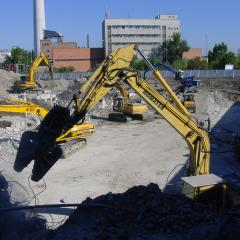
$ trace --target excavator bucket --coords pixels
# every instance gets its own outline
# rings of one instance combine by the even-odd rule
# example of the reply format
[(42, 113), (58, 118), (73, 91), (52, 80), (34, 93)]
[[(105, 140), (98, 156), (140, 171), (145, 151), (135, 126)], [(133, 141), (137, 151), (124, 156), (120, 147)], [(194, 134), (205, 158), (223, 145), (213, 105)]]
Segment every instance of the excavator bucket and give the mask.
[(32, 160), (34, 160), (34, 164), (32, 172), (32, 181), (39, 181), (48, 171), (56, 162), (59, 158), (63, 157), (64, 153), (60, 145), (56, 143), (56, 139), (60, 136), (62, 132), (67, 126), (70, 122), (70, 114), (69, 109), (59, 106), (54, 106), (54, 108), (49, 112), (41, 123), (39, 127), (38, 132), (34, 132), (28, 131), (23, 134), (20, 143), (17, 155), (15, 160), (14, 169), (18, 172), (22, 171)]

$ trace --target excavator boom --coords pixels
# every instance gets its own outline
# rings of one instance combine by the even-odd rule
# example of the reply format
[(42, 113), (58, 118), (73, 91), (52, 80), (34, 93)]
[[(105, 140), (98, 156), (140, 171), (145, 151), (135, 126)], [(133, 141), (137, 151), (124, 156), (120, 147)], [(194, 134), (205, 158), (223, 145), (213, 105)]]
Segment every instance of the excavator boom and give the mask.
[(32, 90), (36, 88), (36, 85), (35, 72), (40, 63), (43, 62), (48, 66), (51, 77), (51, 79), (53, 78), (52, 73), (52, 67), (47, 57), (42, 53), (40, 53), (40, 54), (34, 61), (28, 73), (28, 79), (24, 81), (22, 81), (16, 82), (16, 87), (21, 89), (22, 90)]

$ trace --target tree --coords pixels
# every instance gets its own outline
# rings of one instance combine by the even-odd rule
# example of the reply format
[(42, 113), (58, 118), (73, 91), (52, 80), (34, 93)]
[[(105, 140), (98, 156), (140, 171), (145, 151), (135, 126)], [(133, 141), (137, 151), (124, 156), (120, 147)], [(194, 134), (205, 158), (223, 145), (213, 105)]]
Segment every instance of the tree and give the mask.
[(162, 46), (159, 49), (159, 55), (163, 56), (162, 57), (162, 61), (166, 63), (167, 61), (169, 64), (173, 64), (173, 62), (177, 60), (182, 59), (182, 55), (184, 51), (187, 51), (191, 48), (187, 45), (189, 44), (184, 40), (181, 39), (181, 35), (178, 33), (174, 33), (171, 39), (167, 40), (168, 41), (163, 42)]
[(215, 44), (212, 51), (209, 51), (208, 56), (209, 65), (214, 69), (224, 69), (226, 64), (236, 64), (236, 58), (234, 53), (230, 51), (228, 51), (228, 48), (226, 44), (222, 42), (223, 43)]
[(234, 66), (236, 69), (240, 69), (240, 49), (238, 49), (237, 52)]
[(160, 56), (158, 56), (154, 54), (152, 54), (150, 58), (150, 63), (151, 61), (152, 65), (155, 65), (159, 63), (160, 61)]
[(186, 59), (177, 59), (179, 60), (175, 60), (172, 65), (173, 68), (176, 69), (181, 69), (182, 70), (187, 69), (187, 65), (188, 63)]
[(236, 53), (237, 58), (239, 58), (240, 60), (240, 49), (237, 49), (237, 55)]
[[(149, 70), (149, 67), (144, 59), (140, 59), (136, 56), (134, 56), (130, 64), (130, 68), (131, 67), (136, 70), (139, 71), (145, 72), (143, 74), (143, 78), (145, 79), (146, 74)], [(155, 55), (151, 55), (149, 61), (154, 65), (158, 63), (159, 61), (159, 57)]]
[(32, 51), (25, 50), (19, 47), (15, 47), (17, 48), (12, 48), (11, 52), (11, 56), (7, 56), (5, 62), (4, 60), (4, 64), (10, 64), (10, 63), (14, 64), (18, 64), (31, 65), (32, 61)]
[(134, 56), (131, 62), (130, 67), (131, 67), (138, 71), (146, 71), (148, 70), (148, 66), (145, 61), (144, 59), (140, 59), (136, 56)]
[(202, 60), (199, 58), (196, 58), (188, 60), (187, 67), (187, 69), (206, 69), (208, 68), (208, 64), (206, 60)]

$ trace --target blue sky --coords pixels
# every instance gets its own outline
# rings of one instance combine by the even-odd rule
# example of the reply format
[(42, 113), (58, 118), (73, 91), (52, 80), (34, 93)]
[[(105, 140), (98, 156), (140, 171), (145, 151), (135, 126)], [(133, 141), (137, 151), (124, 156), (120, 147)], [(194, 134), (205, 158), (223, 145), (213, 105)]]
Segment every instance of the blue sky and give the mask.
[[(235, 52), (240, 48), (240, 33), (239, 28), (240, 0), (230, 0), (226, 1), (222, 0), (166, 0), (99, 0), (45, 0), (46, 18), (46, 24), (48, 29), (55, 30), (61, 32), (64, 36), (65, 41), (76, 41), (81, 46), (86, 46), (86, 35), (90, 34), (90, 46), (95, 47), (101, 46), (102, 33), (101, 26), (105, 13), (105, 7), (107, 7), (110, 18), (153, 18), (159, 13), (174, 13), (178, 15), (181, 22), (181, 32), (182, 38), (186, 40), (191, 47), (202, 47), (205, 53), (206, 45), (206, 35), (208, 40), (208, 48), (211, 49), (215, 43), (224, 42), (229, 46), (229, 49)], [(10, 49), (14, 46), (19, 46), (26, 49), (33, 49), (33, 0), (1, 0), (0, 11), (0, 27), (1, 31), (0, 36), (0, 49)]]

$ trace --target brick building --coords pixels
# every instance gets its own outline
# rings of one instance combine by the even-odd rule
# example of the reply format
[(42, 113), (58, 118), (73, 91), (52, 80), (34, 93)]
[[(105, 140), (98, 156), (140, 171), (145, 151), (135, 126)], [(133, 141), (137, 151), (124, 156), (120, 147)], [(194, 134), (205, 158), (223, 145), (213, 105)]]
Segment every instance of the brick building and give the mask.
[(102, 62), (104, 58), (104, 49), (102, 48), (79, 48), (75, 42), (59, 42), (53, 43), (51, 40), (47, 39), (45, 40), (41, 40), (41, 52), (43, 52), (53, 63), (53, 67), (59, 68), (60, 67), (67, 67), (71, 66), (75, 68), (75, 72), (76, 71), (82, 72), (87, 71), (94, 67), (98, 64)]
[(198, 58), (202, 59), (202, 49), (200, 48), (192, 48), (187, 51), (182, 53), (184, 54), (181, 56), (185, 59), (189, 60), (192, 59)]
[(53, 51), (53, 66), (58, 68), (61, 67), (65, 67), (72, 66), (74, 67), (76, 71), (80, 71), (81, 72), (86, 71), (94, 67), (98, 64), (102, 62), (104, 58), (104, 52), (103, 48), (54, 48)]

